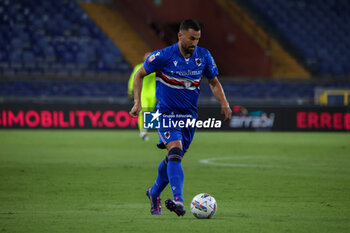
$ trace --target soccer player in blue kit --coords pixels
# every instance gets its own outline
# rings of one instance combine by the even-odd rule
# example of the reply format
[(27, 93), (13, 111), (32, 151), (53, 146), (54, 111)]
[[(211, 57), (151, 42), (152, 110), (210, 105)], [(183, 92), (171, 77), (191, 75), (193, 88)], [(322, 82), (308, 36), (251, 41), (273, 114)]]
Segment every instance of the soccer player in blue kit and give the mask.
[[(134, 105), (129, 113), (133, 117), (137, 117), (142, 107), (140, 96), (142, 85), (142, 79), (148, 74), (156, 72), (156, 96), (159, 102), (156, 108), (161, 114), (179, 114), (188, 116), (197, 119), (197, 108), (200, 82), (203, 75), (208, 79), (209, 85), (213, 94), (221, 104), (221, 112), (224, 116), (224, 120), (227, 121), (231, 118), (232, 112), (221, 85), (217, 78), (218, 70), (214, 60), (209, 51), (201, 47), (197, 46), (201, 35), (201, 29), (199, 24), (195, 20), (187, 19), (182, 22), (178, 34), (178, 42), (170, 46), (160, 50), (154, 51), (146, 60), (143, 65), (135, 75), (134, 82)], [(158, 147), (162, 149), (167, 149), (167, 153), (166, 157), (160, 164), (158, 168), (158, 176), (153, 186), (145, 191), (151, 202), (151, 214), (156, 215), (162, 215), (160, 199), (160, 195), (169, 182), (173, 193), (174, 199), (166, 199), (165, 204), (166, 208), (174, 212), (179, 216), (184, 216), (185, 212), (182, 193), (184, 178), (184, 174), (181, 162), (193, 138), (195, 131), (195, 127), (176, 127), (169, 129), (159, 129), (158, 133), (160, 140)]]

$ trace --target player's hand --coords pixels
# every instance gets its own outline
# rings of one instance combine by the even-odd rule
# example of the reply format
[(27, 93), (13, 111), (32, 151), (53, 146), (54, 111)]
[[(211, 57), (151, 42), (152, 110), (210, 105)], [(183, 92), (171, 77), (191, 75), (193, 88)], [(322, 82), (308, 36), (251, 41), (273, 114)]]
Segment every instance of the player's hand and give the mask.
[(226, 122), (230, 120), (232, 116), (232, 111), (230, 107), (228, 106), (222, 106), (221, 109), (221, 114), (225, 115), (224, 116), (224, 121)]
[(141, 105), (137, 103), (135, 103), (131, 110), (130, 109), (129, 115), (134, 118), (138, 117), (138, 115), (141, 110)]

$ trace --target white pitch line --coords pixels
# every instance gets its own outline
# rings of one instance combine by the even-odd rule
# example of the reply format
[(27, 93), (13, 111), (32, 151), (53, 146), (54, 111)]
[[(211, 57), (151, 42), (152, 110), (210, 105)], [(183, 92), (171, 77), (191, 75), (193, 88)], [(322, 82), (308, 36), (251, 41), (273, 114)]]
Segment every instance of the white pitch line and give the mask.
[(244, 167), (251, 168), (292, 168), (289, 166), (282, 166), (258, 164), (254, 164), (238, 163), (217, 162), (215, 161), (223, 161), (235, 159), (240, 159), (245, 158), (243, 159), (258, 158), (255, 156), (238, 156), (240, 157), (234, 156), (236, 157), (232, 157), (212, 158), (199, 160), (200, 163), (205, 164), (220, 166), (227, 167), (237, 167), (246, 168)]
[[(237, 156), (227, 157), (211, 158), (199, 160), (199, 163), (215, 166), (227, 167), (244, 168), (263, 168), (274, 169), (272, 168), (279, 169), (303, 169), (310, 170), (337, 171), (348, 172), (350, 171), (348, 167), (331, 167), (326, 164), (314, 164), (316, 163), (309, 164), (305, 161), (298, 161), (298, 163), (291, 166), (283, 165), (275, 164), (277, 165), (267, 164), (257, 164), (243, 163), (248, 161), (254, 159), (254, 160), (259, 159), (263, 162), (267, 162), (272, 161), (280, 162), (281, 156), (261, 155), (252, 156), (251, 154), (246, 156)], [(230, 159), (232, 163), (230, 163)], [(283, 163), (286, 164), (287, 162)]]

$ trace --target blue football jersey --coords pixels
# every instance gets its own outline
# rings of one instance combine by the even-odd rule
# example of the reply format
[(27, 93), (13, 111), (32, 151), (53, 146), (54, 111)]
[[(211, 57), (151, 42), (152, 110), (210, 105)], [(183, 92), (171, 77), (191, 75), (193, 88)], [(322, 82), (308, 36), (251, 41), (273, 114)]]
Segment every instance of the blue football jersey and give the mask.
[(197, 116), (197, 109), (199, 94), (199, 87), (201, 79), (203, 75), (209, 79), (216, 77), (218, 74), (218, 70), (213, 58), (208, 50), (198, 46), (197, 45), (191, 57), (186, 58), (182, 56), (177, 43), (163, 49), (155, 51), (145, 60), (144, 67), (147, 73), (156, 72), (156, 96), (159, 102), (157, 106), (161, 113), (170, 112), (192, 114), (193, 116)]

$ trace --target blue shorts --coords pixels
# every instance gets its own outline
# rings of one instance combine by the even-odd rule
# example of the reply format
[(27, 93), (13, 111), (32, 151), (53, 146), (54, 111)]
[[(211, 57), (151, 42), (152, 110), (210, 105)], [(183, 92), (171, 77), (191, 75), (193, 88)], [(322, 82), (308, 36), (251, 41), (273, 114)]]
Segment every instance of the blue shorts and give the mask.
[(192, 127), (187, 127), (189, 128), (175, 128), (162, 130), (158, 130), (159, 140), (160, 138), (159, 143), (163, 143), (165, 145), (170, 142), (172, 141), (179, 140), (182, 142), (183, 150), (184, 154), (186, 152), (190, 145), (194, 136), (195, 131), (196, 129)]

